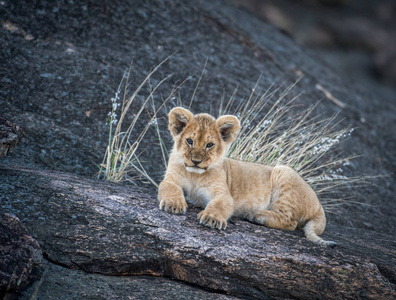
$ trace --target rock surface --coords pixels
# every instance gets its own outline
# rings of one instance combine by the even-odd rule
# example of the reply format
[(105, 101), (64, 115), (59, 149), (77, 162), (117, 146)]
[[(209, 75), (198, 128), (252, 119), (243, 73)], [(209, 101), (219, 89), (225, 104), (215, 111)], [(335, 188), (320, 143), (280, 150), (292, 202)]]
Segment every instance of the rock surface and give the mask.
[(0, 158), (12, 152), (19, 140), (24, 136), (25, 130), (25, 129), (13, 123), (5, 118), (0, 114)]
[[(346, 176), (370, 175), (388, 175), (372, 180), (380, 189), (368, 185), (349, 192), (361, 206), (346, 205), (337, 209), (337, 213), (330, 216), (332, 221), (350, 227), (373, 229), (390, 234), (396, 232), (396, 209), (394, 204), (396, 181), (394, 173), (396, 169), (394, 133), (392, 129), (396, 121), (396, 105), (375, 92), (369, 91), (347, 79), (317, 58), (314, 52), (303, 48), (277, 30), (250, 14), (222, 1), (173, 1), (155, 0), (148, 5), (145, 1), (124, 1), (120, 3), (109, 1), (78, 3), (66, 2), (62, 4), (43, 1), (37, 4), (20, 1), (5, 1), (0, 7), (0, 16), (4, 22), (0, 34), (1, 43), (0, 58), (4, 65), (1, 69), (0, 107), (6, 117), (26, 127), (26, 135), (12, 154), (7, 156), (2, 163), (65, 171), (91, 177), (96, 173), (103, 157), (108, 138), (107, 115), (111, 108), (111, 101), (123, 75), (133, 59), (131, 91), (137, 86), (150, 70), (168, 56), (177, 51), (152, 77), (153, 84), (173, 73), (172, 78), (162, 84), (155, 98), (157, 108), (175, 85), (195, 73), (200, 73), (208, 56), (208, 63), (192, 104), (193, 112), (206, 112), (211, 109), (215, 114), (224, 93), (226, 99), (233, 94), (235, 87), (239, 86), (236, 102), (247, 99), (258, 78), (262, 74), (258, 88), (266, 89), (272, 85), (281, 89), (294, 83), (303, 74), (303, 78), (296, 83), (287, 100), (303, 93), (296, 102), (296, 109), (319, 103), (314, 113), (329, 117), (337, 112), (343, 126), (351, 125), (358, 128), (348, 141), (339, 147), (338, 152), (346, 156), (358, 154), (364, 156), (343, 169)], [(150, 175), (159, 182), (164, 172), (161, 151), (157, 145), (155, 131), (150, 130), (139, 149), (150, 149), (140, 160), (150, 162), (146, 166)], [(169, 102), (168, 109), (180, 102), (188, 105), (199, 79), (197, 75), (183, 85), (174, 99)], [(171, 138), (166, 129), (166, 111), (160, 111), (158, 125), (169, 150)], [(319, 84), (347, 106), (344, 110), (325, 98), (323, 93), (315, 87)], [(142, 91), (126, 120), (130, 121), (148, 91)], [(147, 120), (147, 114), (143, 114), (136, 131), (142, 128)]]
[[(396, 84), (396, 42), (393, 38), (396, 34), (396, 3), (391, 0), (383, 0), (374, 2), (370, 0), (324, 1), (263, 0), (236, 0), (239, 5), (247, 8), (289, 34), (301, 44), (315, 48), (315, 52), (324, 54), (328, 53), (339, 57), (339, 60), (347, 65), (351, 63), (341, 57), (347, 53), (354, 53), (355, 58), (360, 56), (360, 62), (353, 64), (358, 72), (348, 71), (348, 75), (357, 75), (360, 81), (365, 81), (369, 85), (375, 85), (381, 91), (381, 85), (375, 84), (374, 75), (393, 86)], [(340, 72), (346, 68), (337, 66)], [(363, 80), (365, 76), (372, 80)]]
[[(27, 231), (18, 218), (7, 213), (5, 214), (0, 214), (0, 293), (3, 293), (19, 289), (27, 285), (32, 279), (31, 273), (35, 266), (41, 263), (42, 259), (42, 253), (38, 243)], [(0, 201), (4, 201), (1, 197)]]
[[(6, 183), (1, 209), (17, 213), (39, 242), (47, 259), (60, 265), (90, 273), (117, 276), (143, 275), (171, 277), (183, 282), (233, 296), (254, 298), (343, 299), (363, 298), (388, 299), (396, 296), (394, 286), (396, 270), (395, 243), (389, 235), (367, 234), (362, 239), (359, 232), (344, 232), (331, 229), (325, 236), (339, 242), (340, 246), (333, 249), (318, 246), (304, 239), (301, 232), (288, 232), (267, 228), (239, 220), (234, 220), (225, 231), (213, 230), (199, 225), (196, 218), (199, 209), (191, 208), (185, 216), (178, 216), (159, 211), (156, 196), (138, 188), (123, 186), (86, 179), (71, 174), (2, 166), (0, 180)], [(21, 187), (13, 188), (9, 183), (18, 181)], [(26, 185), (33, 191), (26, 198)]]
[(104, 276), (100, 274), (95, 274), (89, 273), (79, 270), (73, 270), (54, 264), (47, 262), (38, 276), (40, 280), (18, 295), (13, 294), (14, 298), (25, 299), (31, 299), (32, 294), (38, 299), (52, 299), (56, 300), (61, 299), (149, 299), (153, 300), (172, 299), (215, 300), (236, 299), (233, 297), (213, 292), (209, 292), (202, 289), (173, 280), (161, 277), (143, 276)]

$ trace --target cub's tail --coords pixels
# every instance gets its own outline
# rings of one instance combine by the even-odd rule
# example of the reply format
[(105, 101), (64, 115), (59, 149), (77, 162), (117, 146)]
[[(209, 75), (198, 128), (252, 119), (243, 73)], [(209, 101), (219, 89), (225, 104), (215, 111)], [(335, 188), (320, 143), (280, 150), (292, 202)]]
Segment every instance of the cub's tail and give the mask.
[(303, 228), (303, 230), (307, 239), (318, 244), (324, 245), (334, 248), (337, 244), (336, 242), (323, 240), (322, 238), (317, 235), (319, 235), (323, 232), (326, 224), (326, 219), (322, 208), (320, 215), (319, 213), (315, 218), (314, 218), (308, 221)]

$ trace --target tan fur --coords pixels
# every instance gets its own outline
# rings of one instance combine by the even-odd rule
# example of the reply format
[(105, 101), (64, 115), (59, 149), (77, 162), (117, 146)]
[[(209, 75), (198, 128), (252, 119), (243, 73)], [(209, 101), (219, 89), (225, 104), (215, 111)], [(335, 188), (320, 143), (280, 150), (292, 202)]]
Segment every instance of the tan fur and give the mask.
[(169, 113), (169, 129), (174, 139), (174, 146), (170, 156), (167, 170), (164, 179), (160, 184), (158, 195), (161, 210), (176, 214), (185, 214), (187, 209), (187, 202), (205, 208), (197, 215), (200, 223), (212, 228), (225, 229), (227, 225), (227, 220), (232, 216), (238, 216), (259, 224), (274, 228), (291, 230), (302, 227), (308, 240), (325, 245), (334, 246), (335, 242), (325, 241), (318, 236), (325, 230), (326, 220), (323, 209), (314, 191), (294, 170), (286, 166), (278, 166), (274, 167), (234, 160), (225, 157), (228, 148), (237, 136), (240, 125), (238, 119), (232, 115), (221, 116), (217, 120), (208, 114), (200, 114), (194, 115), (189, 111), (180, 107), (176, 107)]

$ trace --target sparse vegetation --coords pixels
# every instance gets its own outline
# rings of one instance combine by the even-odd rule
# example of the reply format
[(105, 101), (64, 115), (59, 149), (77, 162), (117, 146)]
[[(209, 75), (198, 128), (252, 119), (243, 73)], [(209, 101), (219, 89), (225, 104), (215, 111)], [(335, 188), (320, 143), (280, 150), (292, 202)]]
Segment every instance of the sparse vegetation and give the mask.
[[(310, 107), (299, 113), (293, 113), (294, 99), (287, 101), (286, 99), (294, 85), (290, 86), (281, 92), (277, 89), (268, 89), (263, 92), (257, 90), (258, 82), (247, 101), (235, 101), (237, 93), (236, 90), (226, 104), (222, 100), (219, 109), (219, 114), (234, 114), (241, 120), (241, 130), (237, 139), (231, 146), (228, 153), (228, 157), (252, 162), (271, 165), (286, 164), (295, 169), (314, 189), (321, 199), (326, 210), (330, 210), (344, 200), (335, 198), (334, 193), (339, 192), (341, 187), (346, 186), (363, 178), (351, 178), (343, 175), (343, 168), (347, 166), (353, 157), (342, 158), (334, 154), (334, 146), (351, 134), (354, 129), (349, 127), (336, 130), (336, 116), (329, 118), (322, 119), (318, 116), (312, 116), (315, 107)], [(158, 127), (157, 118), (157, 113), (184, 82), (175, 88), (156, 110), (153, 96), (159, 87), (168, 77), (160, 81), (153, 87), (149, 79), (164, 62), (151, 71), (130, 97), (126, 97), (129, 78), (129, 74), (124, 77), (112, 101), (112, 110), (109, 114), (108, 122), (109, 128), (109, 140), (103, 162), (100, 166), (99, 175), (110, 181), (117, 182), (133, 179), (132, 174), (140, 174), (157, 188), (157, 184), (146, 170), (145, 165), (139, 158), (138, 151), (141, 142), (150, 126), (154, 127), (159, 140), (158, 149), (162, 155), (164, 170), (166, 169), (168, 153)], [(133, 113), (134, 117), (127, 130), (122, 131), (122, 124), (132, 103), (146, 84), (149, 90), (148, 96), (144, 98), (139, 110)], [(145, 109), (151, 116), (141, 132), (132, 136), (132, 131), (136, 129), (137, 122)], [(120, 116), (117, 120), (118, 106), (120, 108)], [(121, 105), (119, 102), (121, 92), (123, 96)], [(193, 102), (196, 88), (189, 104)]]
[[(141, 142), (145, 136), (150, 126), (156, 124), (157, 112), (169, 98), (165, 99), (162, 105), (156, 111), (153, 99), (153, 95), (160, 85), (170, 77), (166, 77), (153, 87), (150, 82), (151, 77), (166, 60), (152, 70), (135, 90), (131, 96), (127, 97), (128, 92), (130, 69), (128, 73), (123, 77), (115, 95), (111, 100), (112, 104), (112, 109), (108, 116), (109, 135), (107, 148), (102, 163), (99, 167), (98, 179), (103, 176), (106, 180), (114, 182), (119, 182), (132, 179), (131, 174), (139, 174), (148, 180), (156, 187), (157, 184), (147, 173), (139, 158), (138, 151)], [(123, 129), (123, 123), (132, 104), (136, 100), (139, 93), (146, 84), (149, 87), (150, 91), (143, 101), (138, 111), (133, 113), (133, 119), (124, 132)], [(136, 125), (143, 112), (146, 110), (151, 100), (153, 110), (150, 119), (144, 127), (139, 133), (132, 136), (132, 134), (136, 129)], [(120, 115), (118, 119), (118, 107), (120, 107)], [(120, 94), (122, 94), (122, 100), (119, 104), (120, 98)]]
[[(315, 106), (306, 109), (299, 113), (294, 113), (292, 109), (295, 98), (286, 103), (286, 97), (292, 89), (293, 84), (280, 93), (278, 89), (268, 90), (261, 94), (256, 92), (256, 85), (247, 101), (238, 105), (233, 112), (229, 104), (235, 100), (231, 99), (224, 110), (219, 114), (228, 113), (236, 115), (241, 121), (241, 130), (237, 139), (231, 146), (228, 152), (228, 157), (251, 162), (275, 166), (281, 164), (290, 166), (298, 172), (314, 189), (320, 198), (327, 211), (345, 200), (334, 198), (334, 194), (340, 191), (340, 188), (356, 181), (362, 180), (362, 177), (351, 178), (343, 175), (343, 170), (354, 157), (341, 157), (334, 152), (334, 146), (352, 134), (353, 128), (348, 127), (337, 130), (335, 128), (338, 124), (335, 117), (321, 119), (320, 116), (312, 117)], [(270, 105), (270, 100), (275, 98), (275, 94), (279, 94), (274, 104)]]

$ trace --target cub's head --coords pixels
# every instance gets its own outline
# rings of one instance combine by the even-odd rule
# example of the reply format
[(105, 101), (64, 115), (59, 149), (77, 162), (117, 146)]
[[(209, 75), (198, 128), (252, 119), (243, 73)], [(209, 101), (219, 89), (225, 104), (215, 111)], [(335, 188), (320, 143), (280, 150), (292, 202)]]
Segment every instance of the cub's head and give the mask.
[(189, 111), (180, 107), (176, 107), (169, 112), (169, 129), (174, 139), (174, 153), (178, 156), (180, 163), (183, 163), (187, 171), (200, 174), (222, 162), (226, 151), (231, 143), (237, 136), (240, 126), (239, 120), (235, 116), (229, 115), (225, 115), (216, 119), (208, 114), (200, 114), (194, 115)]

